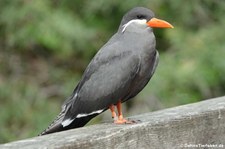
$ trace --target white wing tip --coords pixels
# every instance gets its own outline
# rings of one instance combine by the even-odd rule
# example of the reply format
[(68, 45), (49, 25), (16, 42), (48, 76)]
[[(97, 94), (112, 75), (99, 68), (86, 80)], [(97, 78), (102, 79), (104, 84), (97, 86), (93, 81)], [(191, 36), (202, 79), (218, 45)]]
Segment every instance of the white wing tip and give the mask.
[(74, 119), (67, 119), (65, 120), (61, 123), (63, 127), (65, 127), (71, 124)]
[(76, 118), (86, 117), (87, 116), (95, 114), (99, 114), (104, 111), (102, 110), (104, 109), (100, 110), (94, 111), (90, 113), (82, 113), (77, 115)]
[[(80, 118), (95, 114), (99, 114), (103, 112), (105, 110), (102, 109), (100, 110), (94, 111), (90, 113), (82, 113), (77, 115), (76, 118)], [(65, 120), (61, 123), (63, 127), (65, 127), (69, 125), (73, 122), (74, 119), (69, 119), (71, 118)]]

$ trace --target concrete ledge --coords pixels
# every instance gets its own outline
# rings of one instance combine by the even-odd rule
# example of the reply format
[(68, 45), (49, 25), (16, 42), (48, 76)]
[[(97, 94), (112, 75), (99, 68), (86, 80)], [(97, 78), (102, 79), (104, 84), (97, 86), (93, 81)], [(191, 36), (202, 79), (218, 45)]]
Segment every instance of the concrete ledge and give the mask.
[(144, 148), (182, 148), (189, 147), (193, 148), (197, 146), (204, 148), (225, 148), (225, 96), (208, 100), (200, 102), (177, 107), (149, 113), (132, 117), (132, 119), (137, 119), (142, 121), (139, 123), (130, 125), (100, 124), (67, 131), (28, 139), (9, 143), (0, 145), (0, 148), (34, 149), (35, 148), (56, 148), (60, 149), (77, 148), (81, 149), (88, 148), (94, 148), (98, 149), (103, 148), (122, 148), (120, 149), (131, 148), (137, 149)]

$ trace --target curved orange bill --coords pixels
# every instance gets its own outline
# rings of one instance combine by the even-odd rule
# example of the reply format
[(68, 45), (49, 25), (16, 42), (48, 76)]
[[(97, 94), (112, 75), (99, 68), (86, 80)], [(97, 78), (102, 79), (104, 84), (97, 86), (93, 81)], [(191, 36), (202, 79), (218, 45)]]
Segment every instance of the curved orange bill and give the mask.
[(151, 20), (147, 22), (147, 25), (153, 28), (174, 28), (171, 24), (163, 20), (161, 20), (156, 18), (152, 18)]

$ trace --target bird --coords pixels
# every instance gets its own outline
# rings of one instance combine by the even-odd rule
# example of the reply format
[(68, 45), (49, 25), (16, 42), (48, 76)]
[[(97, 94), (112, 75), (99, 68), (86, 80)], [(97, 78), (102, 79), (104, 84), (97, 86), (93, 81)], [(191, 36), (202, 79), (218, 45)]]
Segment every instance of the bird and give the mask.
[(153, 28), (174, 28), (171, 24), (163, 20), (155, 18), (153, 11), (144, 7), (134, 7), (124, 15), (117, 31), (100, 49), (89, 63), (77, 85), (68, 99), (63, 103), (61, 111), (54, 121), (41, 133), (38, 135), (44, 135), (76, 128), (83, 126), (96, 116), (109, 109), (112, 114), (112, 117), (115, 124), (120, 124), (133, 123), (133, 122), (123, 117), (122, 108), (121, 104), (137, 95), (147, 84), (155, 72), (159, 59), (159, 54), (156, 48), (156, 40), (153, 32)]

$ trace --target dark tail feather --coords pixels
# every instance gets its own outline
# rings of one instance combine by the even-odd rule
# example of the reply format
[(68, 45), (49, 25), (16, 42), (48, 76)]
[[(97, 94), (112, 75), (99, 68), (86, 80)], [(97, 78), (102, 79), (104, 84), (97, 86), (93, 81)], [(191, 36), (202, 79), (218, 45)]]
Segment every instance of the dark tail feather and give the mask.
[(74, 119), (74, 121), (69, 125), (65, 127), (63, 127), (61, 123), (63, 119), (64, 115), (65, 114), (60, 113), (54, 121), (49, 125), (47, 129), (46, 129), (41, 133), (37, 136), (39, 136), (44, 135), (57, 132), (63, 131), (76, 128), (82, 127), (86, 124), (93, 118), (99, 114), (95, 114), (88, 116)]
[(63, 128), (61, 124), (58, 124), (53, 127), (49, 127), (43, 131), (43, 132), (38, 135), (39, 136), (48, 134), (57, 132), (62, 131), (63, 131)]
[(56, 118), (43, 132), (38, 135), (38, 136), (45, 135), (50, 133), (59, 132), (57, 131), (62, 131), (63, 127), (61, 124), (61, 123), (63, 119), (65, 114), (65, 110), (61, 110), (63, 111), (61, 112), (60, 113)]

